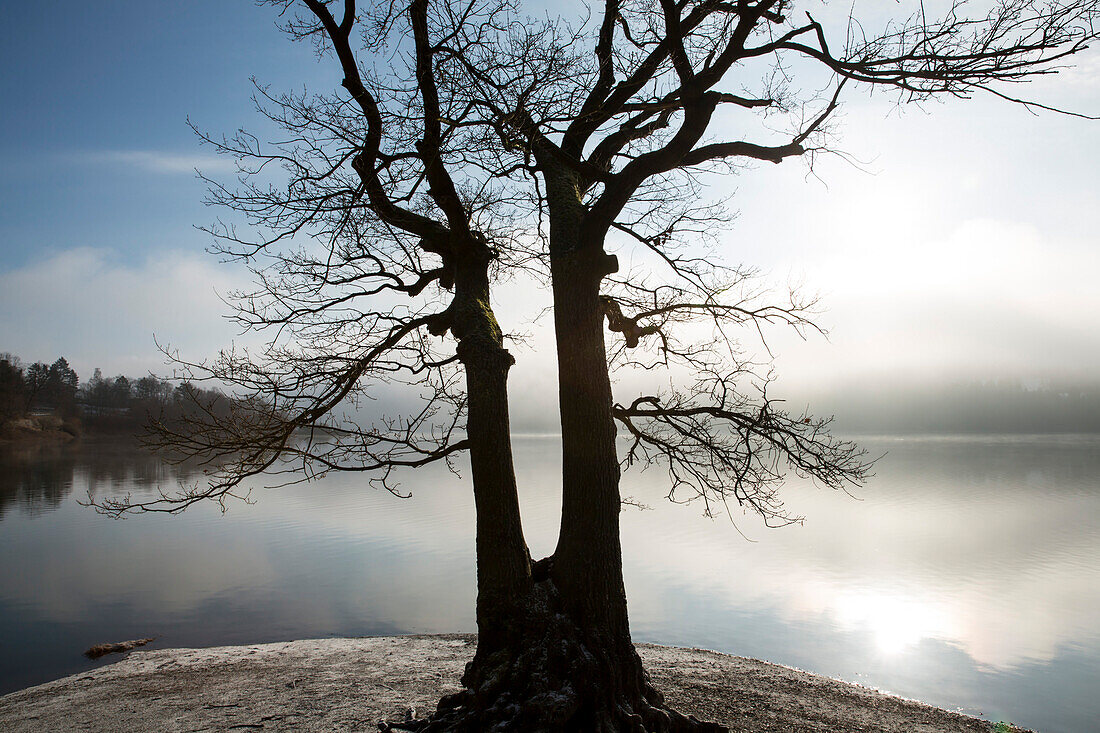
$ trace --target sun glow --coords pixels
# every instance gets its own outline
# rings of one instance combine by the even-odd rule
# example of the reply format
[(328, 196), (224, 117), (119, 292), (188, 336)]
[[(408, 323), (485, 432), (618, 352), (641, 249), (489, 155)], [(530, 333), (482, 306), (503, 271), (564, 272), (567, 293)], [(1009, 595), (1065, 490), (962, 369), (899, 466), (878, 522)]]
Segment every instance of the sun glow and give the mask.
[(899, 594), (874, 591), (863, 591), (839, 597), (836, 608), (841, 622), (846, 627), (864, 630), (869, 633), (879, 651), (886, 655), (899, 654), (914, 646), (924, 639), (945, 636), (950, 625), (947, 612), (933, 604)]

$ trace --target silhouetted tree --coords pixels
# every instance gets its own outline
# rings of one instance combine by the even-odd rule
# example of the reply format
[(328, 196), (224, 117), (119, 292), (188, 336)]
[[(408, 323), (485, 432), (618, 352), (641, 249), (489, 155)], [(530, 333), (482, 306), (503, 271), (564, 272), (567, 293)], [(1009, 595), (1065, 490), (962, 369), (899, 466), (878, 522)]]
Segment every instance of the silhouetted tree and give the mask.
[(136, 400), (142, 403), (152, 404), (157, 403), (166, 403), (171, 394), (172, 388), (171, 384), (150, 374), (135, 381), (133, 387), (133, 395)]
[(8, 353), (0, 353), (0, 428), (9, 420), (23, 415), (26, 408), (26, 388), (23, 371), (18, 358)]
[(27, 407), (32, 408), (39, 404), (45, 396), (49, 379), (50, 367), (42, 362), (36, 362), (25, 369), (24, 378)]
[(109, 412), (110, 408), (116, 406), (113, 402), (113, 380), (106, 379), (101, 369), (97, 366), (96, 370), (91, 374), (91, 378), (80, 389), (80, 397), (83, 401), (87, 412), (96, 415)]
[(46, 384), (46, 402), (60, 413), (69, 414), (75, 410), (75, 400), (79, 385), (79, 376), (69, 365), (65, 357), (59, 357), (49, 368)]
[(128, 407), (131, 399), (131, 387), (130, 380), (123, 375), (119, 375), (111, 382), (109, 396), (110, 404), (115, 407)]
[[(591, 22), (531, 21), (506, 1), (357, 3), (303, 0), (296, 16), (289, 0), (277, 2), (291, 37), (311, 42), (338, 67), (344, 91), (338, 95), (280, 94), (258, 87), (261, 112), (285, 133), (272, 145), (246, 133), (208, 141), (241, 163), (241, 187), (211, 183), (211, 201), (245, 216), (255, 228), (215, 227), (221, 253), (253, 263), (259, 286), (239, 295), (237, 317), (244, 326), (270, 334), (270, 345), (259, 354), (226, 352), (211, 364), (190, 364), (195, 375), (235, 385), (245, 397), (224, 414), (202, 409), (184, 430), (165, 429), (164, 442), (223, 465), (209, 485), (149, 503), (104, 502), (107, 511), (176, 511), (202, 499), (231, 497), (242, 481), (292, 457), (312, 476), (331, 470), (372, 471), (390, 489), (393, 470), (443, 461), (469, 450), (477, 515), (478, 649), (463, 678), (464, 690), (442, 701), (428, 728), (439, 730), (716, 730), (669, 710), (648, 683), (630, 639), (620, 551), (618, 422), (630, 440), (625, 464), (659, 462), (670, 471), (670, 491), (718, 505), (733, 500), (772, 522), (792, 521), (775, 492), (789, 470), (835, 488), (864, 478), (866, 467), (856, 446), (828, 436), (827, 421), (783, 411), (738, 343), (739, 328), (781, 323), (805, 330), (812, 304), (794, 295), (772, 302), (749, 275), (691, 247), (724, 220), (720, 207), (699, 204), (700, 174), (754, 161), (779, 162), (825, 150), (827, 129), (844, 91), (860, 86), (893, 90), (903, 102), (987, 92), (1008, 98), (1007, 85), (1050, 70), (1095, 38), (1096, 2), (1001, 0), (983, 17), (967, 18), (958, 2), (937, 20), (920, 11), (875, 33), (852, 20), (835, 32), (783, 0), (604, 0)], [(552, 291), (563, 451), (563, 506), (558, 544), (552, 557), (532, 562), (521, 527), (508, 427), (507, 378), (512, 363), (490, 296), (493, 284), (524, 270)], [(408, 383), (422, 398), (418, 411), (368, 426), (341, 417), (340, 408), (380, 384)], [(677, 387), (615, 401), (609, 368), (670, 369)], [(646, 255), (650, 269), (621, 273), (608, 242)], [(799, 94), (790, 78), (804, 73), (821, 93)], [(758, 130), (755, 137), (726, 137), (733, 129)], [(604, 324), (619, 337), (606, 349)]]
[(95, 409), (101, 408), (106, 406), (108, 400), (109, 384), (104, 378), (100, 368), (96, 367), (91, 378), (83, 385), (80, 391), (83, 402)]

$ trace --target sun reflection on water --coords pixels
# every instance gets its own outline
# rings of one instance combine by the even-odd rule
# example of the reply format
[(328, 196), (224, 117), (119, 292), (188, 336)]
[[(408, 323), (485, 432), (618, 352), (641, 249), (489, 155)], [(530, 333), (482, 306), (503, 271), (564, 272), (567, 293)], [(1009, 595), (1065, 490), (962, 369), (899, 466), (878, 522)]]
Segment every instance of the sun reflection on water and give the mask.
[(845, 629), (862, 629), (871, 636), (878, 651), (884, 655), (891, 656), (897, 655), (915, 646), (923, 640), (933, 638), (951, 638), (953, 629), (957, 624), (952, 623), (950, 611), (939, 604), (906, 595), (870, 589), (863, 589), (853, 592), (841, 594), (834, 600), (838, 623)]

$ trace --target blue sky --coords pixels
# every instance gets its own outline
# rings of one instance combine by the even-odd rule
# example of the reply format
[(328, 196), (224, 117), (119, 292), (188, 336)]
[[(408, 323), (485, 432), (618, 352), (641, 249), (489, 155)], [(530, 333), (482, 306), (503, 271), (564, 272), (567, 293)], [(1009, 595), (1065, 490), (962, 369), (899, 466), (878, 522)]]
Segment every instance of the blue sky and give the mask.
[[(258, 126), (249, 100), (251, 75), (278, 88), (335, 89), (340, 78), (331, 65), (318, 62), (309, 46), (291, 43), (274, 28), (275, 12), (246, 2), (23, 2), (6, 7), (0, 54), (0, 264), (0, 348), (32, 361), (67, 356), (84, 378), (98, 365), (108, 374), (166, 371), (152, 336), (200, 359), (236, 338), (217, 295), (247, 283), (243, 272), (204, 253), (208, 238), (193, 228), (217, 216), (201, 204), (203, 189), (192, 170), (224, 175), (229, 167), (200, 147), (186, 120), (214, 133)], [(716, 191), (735, 191), (740, 217), (721, 243), (724, 258), (760, 266), (780, 286), (793, 279), (824, 295), (831, 342), (775, 337), (781, 374), (819, 389), (870, 377), (900, 380), (933, 376), (1090, 376), (1100, 362), (1100, 288), (1096, 288), (1100, 223), (1100, 123), (1040, 114), (988, 98), (899, 111), (883, 96), (868, 99), (858, 91), (849, 96), (839, 128), (839, 147), (862, 163), (857, 167), (836, 158), (822, 160), (812, 177), (801, 163), (766, 164), (716, 183)], [(1092, 51), (1071, 71), (1026, 90), (1041, 100), (1100, 115), (1100, 57)], [(535, 328), (540, 354), (521, 352), (513, 383), (534, 385), (547, 377), (551, 357)], [(508, 315), (540, 305), (520, 286), (500, 291), (499, 299), (529, 307), (507, 309)], [(531, 330), (519, 322), (504, 324), (508, 330)]]
[(150, 248), (194, 246), (195, 238), (189, 227), (210, 217), (199, 204), (202, 189), (190, 173), (204, 159), (186, 122), (189, 115), (198, 125), (232, 129), (249, 121), (248, 75), (265, 71), (281, 77), (297, 61), (312, 70), (312, 58), (307, 48), (286, 43), (272, 27), (274, 13), (245, 2), (150, 3), (146, 2), (54, 2), (16, 3), (6, 8), (0, 59), (5, 70), (0, 86), (6, 104), (0, 106), (0, 202), (0, 267), (14, 267), (75, 246), (111, 248), (121, 258), (139, 257)]

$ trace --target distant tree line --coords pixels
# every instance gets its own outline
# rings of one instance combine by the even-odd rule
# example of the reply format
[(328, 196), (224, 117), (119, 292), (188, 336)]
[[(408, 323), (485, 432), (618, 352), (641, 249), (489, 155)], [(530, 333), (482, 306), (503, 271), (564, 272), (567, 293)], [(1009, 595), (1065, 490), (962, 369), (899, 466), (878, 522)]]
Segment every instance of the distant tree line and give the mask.
[(137, 378), (121, 375), (106, 379), (98, 367), (84, 384), (63, 356), (50, 364), (38, 362), (25, 366), (18, 356), (0, 352), (0, 428), (17, 419), (38, 414), (52, 414), (69, 421), (76, 420), (93, 429), (139, 429), (151, 420), (170, 424), (184, 419), (198, 410), (230, 410), (231, 400), (217, 389), (205, 389), (187, 381), (175, 383), (152, 375)]
[(163, 407), (171, 403), (176, 389), (171, 382), (150, 375), (136, 379), (121, 375), (111, 378), (104, 378), (100, 369), (96, 368), (92, 376), (78, 391), (79, 401), (85, 414), (108, 414), (119, 411), (131, 411), (135, 408)]
[[(1100, 432), (1100, 391), (1094, 383), (1045, 383), (1029, 386), (1015, 379), (912, 385), (867, 383), (818, 397), (820, 404), (838, 415), (838, 430), (859, 433), (945, 433), (1000, 432), (1009, 433)], [(35, 413), (50, 413), (70, 421), (77, 420), (89, 429), (139, 430), (151, 420), (174, 426), (199, 412), (229, 413), (234, 404), (222, 391), (199, 387), (195, 382), (165, 380), (152, 375), (137, 378), (120, 375), (107, 379), (98, 368), (84, 384), (63, 356), (50, 364), (39, 362), (24, 366), (18, 356), (0, 352), (0, 429), (11, 421)]]
[(48, 365), (43, 362), (37, 362), (24, 368), (18, 357), (4, 352), (0, 357), (0, 420), (7, 421), (37, 410), (46, 410), (68, 416), (76, 413), (76, 399), (79, 386), (78, 375), (63, 357)]

